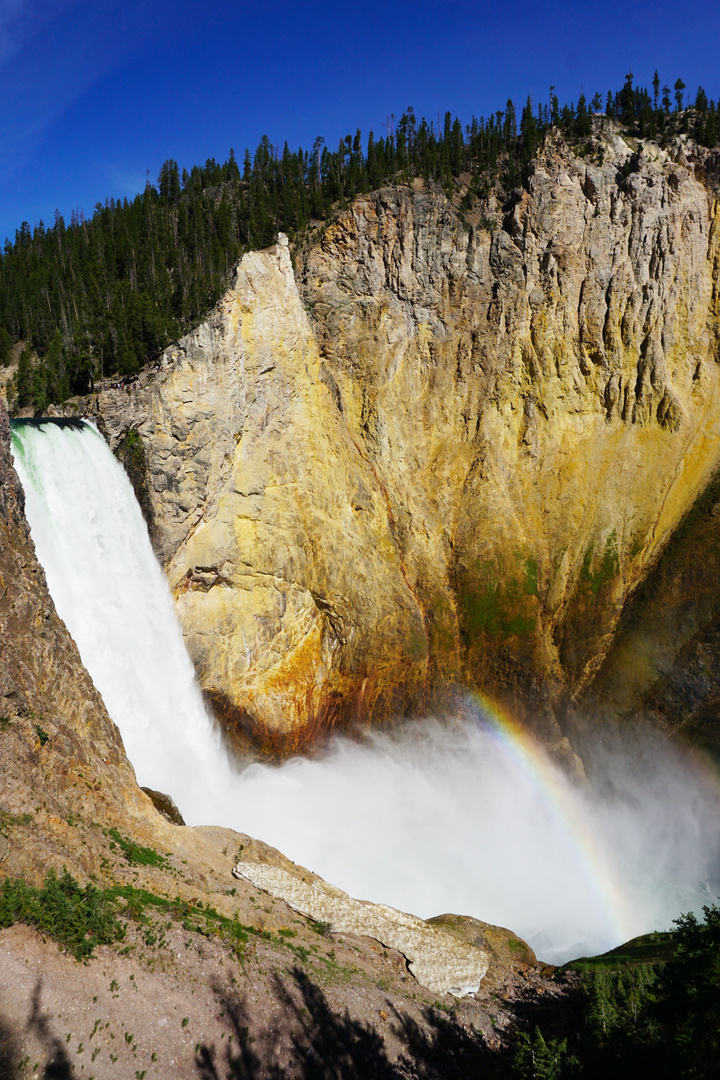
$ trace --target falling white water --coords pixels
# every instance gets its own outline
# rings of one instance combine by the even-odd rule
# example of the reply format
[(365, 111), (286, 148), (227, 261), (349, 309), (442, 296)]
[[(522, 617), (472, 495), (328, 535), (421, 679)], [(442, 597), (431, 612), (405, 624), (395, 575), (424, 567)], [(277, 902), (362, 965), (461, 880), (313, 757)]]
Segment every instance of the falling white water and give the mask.
[(81, 429), (48, 423), (41, 426), (13, 425), (12, 446), (15, 464), (26, 494), (26, 511), (39, 560), (43, 566), (57, 610), (72, 633), (83, 660), (121, 733), (139, 783), (173, 795), (187, 821), (209, 823), (220, 812), (207, 801), (217, 783), (226, 790), (233, 785), (234, 771), (221, 748), (219, 735), (209, 720), (180, 631), (168, 585), (151, 548), (144, 520), (127, 476), (95, 428), (87, 423)]
[(261, 838), (355, 896), (387, 903), (427, 918), (450, 910), (509, 927), (529, 941), (543, 959), (556, 961), (609, 948), (638, 933), (668, 927), (677, 914), (713, 901), (718, 890), (720, 794), (716, 780), (677, 751), (659, 750), (635, 772), (624, 759), (605, 760), (602, 793), (578, 789), (540, 757), (530, 762), (478, 720), (413, 722), (354, 741), (338, 738), (317, 759), (295, 759), (280, 767), (253, 764), (240, 774), (229, 762), (197, 688), (177, 623), (167, 584), (151, 550), (145, 525), (125, 474), (94, 429), (62, 429), (48, 424), (39, 428), (15, 427), (12, 445), (26, 495), (31, 530), (54, 599), (121, 733), (140, 782), (173, 795), (189, 824), (220, 823)]
[(613, 795), (604, 796), (576, 788), (545, 760), (543, 782), (478, 717), (478, 721), (410, 722), (391, 732), (371, 733), (358, 744), (338, 737), (319, 760), (294, 759), (277, 770), (254, 764), (245, 771), (240, 789), (242, 829), (269, 842), (355, 896), (383, 901), (426, 918), (450, 910), (510, 928), (528, 941), (542, 959), (553, 962), (604, 951), (640, 933), (667, 928), (680, 913), (713, 901), (720, 886), (719, 793), (717, 783), (678, 754), (669, 754), (639, 775), (623, 762), (612, 766)]

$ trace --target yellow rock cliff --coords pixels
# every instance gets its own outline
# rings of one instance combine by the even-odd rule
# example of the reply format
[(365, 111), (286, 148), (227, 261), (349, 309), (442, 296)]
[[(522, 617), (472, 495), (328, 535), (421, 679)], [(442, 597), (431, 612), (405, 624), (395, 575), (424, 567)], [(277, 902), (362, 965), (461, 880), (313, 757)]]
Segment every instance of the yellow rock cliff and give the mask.
[(710, 482), (719, 458), (717, 165), (707, 152), (679, 141), (671, 151), (627, 141), (606, 125), (583, 158), (552, 138), (538, 156), (526, 190), (516, 192), (495, 223), (422, 181), (357, 198), (292, 264), (287, 241), (243, 257), (229, 290), (204, 324), (165, 352), (155, 376), (127, 389), (100, 393), (87, 402), (114, 448), (137, 436), (156, 548), (168, 572), (183, 630), (202, 685), (230, 733), (281, 751), (305, 745), (327, 727), (441, 707), (453, 692), (476, 688), (504, 702), (552, 744), (562, 737), (557, 718), (586, 690), (608, 653), (623, 607), (657, 561), (674, 529)]

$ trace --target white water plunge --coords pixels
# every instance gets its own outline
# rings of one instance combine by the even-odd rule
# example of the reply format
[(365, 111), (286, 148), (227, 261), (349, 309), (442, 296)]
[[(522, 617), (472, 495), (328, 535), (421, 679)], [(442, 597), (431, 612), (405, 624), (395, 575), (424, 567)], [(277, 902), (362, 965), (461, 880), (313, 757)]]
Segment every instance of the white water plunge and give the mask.
[(659, 750), (636, 772), (625, 761), (605, 761), (603, 792), (575, 789), (540, 753), (529, 758), (481, 720), (411, 722), (357, 742), (337, 737), (318, 759), (294, 759), (280, 767), (255, 764), (240, 772), (228, 759), (216, 728), (206, 713), (180, 633), (167, 583), (152, 551), (143, 519), (126, 475), (94, 428), (14, 426), (12, 451), (25, 490), (32, 535), (55, 602), (121, 734), (140, 783), (172, 794), (189, 824), (222, 824), (261, 838), (355, 896), (389, 904), (424, 917), (451, 911), (509, 927), (526, 939), (542, 959), (555, 962), (612, 947), (636, 934), (668, 927), (676, 915), (714, 900), (718, 888), (720, 795), (716, 778), (676, 751)]

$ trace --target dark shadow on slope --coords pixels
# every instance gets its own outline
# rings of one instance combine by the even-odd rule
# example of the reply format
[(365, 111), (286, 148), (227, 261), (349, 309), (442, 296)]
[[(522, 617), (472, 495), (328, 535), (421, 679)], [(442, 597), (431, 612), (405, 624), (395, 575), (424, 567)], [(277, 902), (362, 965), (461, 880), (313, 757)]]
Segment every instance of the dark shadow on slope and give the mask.
[[(27, 1033), (36, 1037), (45, 1051), (47, 1063), (41, 1074), (42, 1080), (76, 1080), (76, 1075), (66, 1051), (65, 1045), (53, 1031), (48, 1016), (41, 1011), (42, 978), (38, 978), (32, 996), (31, 1008), (25, 1028)], [(0, 1016), (0, 1079), (18, 1076), (20, 1067), (24, 1053), (18, 1032), (4, 1017)]]
[(33, 993), (31, 1010), (27, 1024), (27, 1030), (34, 1033), (43, 1046), (48, 1056), (48, 1061), (42, 1074), (43, 1080), (75, 1080), (75, 1073), (67, 1054), (65, 1046), (53, 1032), (47, 1016), (41, 1012), (41, 1000), (42, 980), (38, 979)]
[(16, 1032), (4, 1017), (0, 1016), (0, 1077), (9, 1077), (15, 1074), (16, 1069), (19, 1058), (19, 1047)]
[(201, 1080), (310, 1080), (464, 1080), (473, 1075), (493, 1076), (496, 1056), (486, 1048), (480, 1036), (431, 1009), (423, 1011), (424, 1027), (387, 1003), (388, 1011), (394, 1014), (393, 1034), (405, 1048), (397, 1061), (390, 1061), (382, 1036), (372, 1024), (333, 1011), (321, 989), (310, 980), (304, 971), (295, 967), (290, 981), (275, 977), (275, 1000), (284, 1004), (282, 1012), (272, 1027), (251, 1031), (248, 1013), (243, 1003), (222, 993), (223, 1010), (233, 1024), (235, 1051), (227, 1044), (221, 1053), (204, 1044), (196, 1055), (196, 1069)]
[(421, 1080), (466, 1080), (470, 1077), (482, 1076), (488, 1080), (494, 1076), (505, 1075), (497, 1071), (501, 1065), (499, 1052), (490, 1050), (479, 1035), (462, 1027), (458, 1022), (431, 1009), (422, 1010), (426, 1028), (422, 1027), (413, 1019), (389, 1006), (395, 1014), (396, 1024), (393, 1030), (399, 1041), (405, 1045), (406, 1049), (399, 1062), (401, 1076)]
[(60, 428), (70, 428), (78, 430), (83, 430), (86, 425), (81, 419), (73, 417), (59, 417), (40, 416), (36, 417), (13, 418), (10, 421), (11, 428), (31, 427), (40, 428), (47, 425), (53, 425)]
[[(229, 1043), (225, 1046), (223, 1055), (216, 1053), (215, 1048), (202, 1044), (196, 1054), (196, 1069), (201, 1080), (235, 1080), (235, 1078), (252, 1078), (279, 1075), (272, 1071), (262, 1071), (262, 1061), (251, 1045), (254, 1041), (250, 1036), (247, 1016), (243, 1004), (236, 1000), (232, 1000), (223, 995), (222, 1000), (223, 1010), (229, 1018), (234, 1030), (233, 1035), (238, 1050), (234, 1053)], [(270, 1033), (266, 1031), (264, 1039), (269, 1042)]]
[[(292, 1042), (294, 1061), (300, 1076), (307, 1080), (361, 1080), (366, 1077), (375, 1077), (379, 1080), (392, 1080), (402, 1075), (388, 1060), (382, 1038), (373, 1027), (350, 1017), (346, 1011), (342, 1017), (331, 1010), (323, 993), (300, 968), (293, 969), (293, 978), (302, 1002), (301, 1006), (291, 997), (287, 1004), (295, 1022)], [(276, 993), (288, 993), (280, 979), (276, 977)]]

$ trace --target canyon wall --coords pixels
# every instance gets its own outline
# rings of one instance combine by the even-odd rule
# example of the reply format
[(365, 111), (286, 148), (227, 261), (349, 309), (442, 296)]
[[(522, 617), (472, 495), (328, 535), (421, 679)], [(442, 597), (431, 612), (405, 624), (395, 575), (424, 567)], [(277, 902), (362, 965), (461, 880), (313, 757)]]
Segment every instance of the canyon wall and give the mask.
[[(12, 462), (8, 416), (0, 403), (0, 968), (0, 1076), (76, 1076), (89, 1060), (98, 1079), (145, 1074), (175, 1080), (250, 1068), (253, 1076), (307, 1076), (307, 1062), (328, 1054), (328, 1031), (335, 1032), (331, 1057), (334, 1071), (340, 1052), (357, 1062), (357, 1031), (366, 1031), (370, 1074), (397, 1075), (394, 1062), (422, 1061), (423, 1075), (446, 1078), (458, 1065), (466, 1074), (481, 1055), (504, 1047), (499, 1032), (515, 1028), (517, 1005), (542, 993), (562, 994), (551, 981), (552, 972), (515, 933), (468, 917), (445, 915), (426, 922), (388, 907), (356, 901), (260, 841), (220, 826), (184, 827), (167, 821), (138, 787), (120, 737), (49, 594), (25, 518), (23, 492)], [(439, 1030), (432, 1011), (440, 995), (444, 999), (441, 1051), (433, 1050), (431, 1069), (421, 1044), (435, 1048)], [(467, 994), (471, 981), (477, 992), (471, 1000), (447, 997), (446, 990)], [(252, 1059), (242, 1048), (255, 1045)]]
[[(488, 695), (560, 748), (568, 711), (599, 693), (623, 612), (715, 474), (720, 454), (717, 161), (706, 151), (680, 141), (669, 151), (628, 140), (606, 123), (579, 155), (552, 137), (536, 160), (528, 184), (504, 205), (421, 181), (359, 197), (291, 260), (287, 242), (243, 257), (228, 291), (203, 325), (167, 350), (157, 368), (126, 388), (108, 389), (72, 406), (93, 415), (135, 478), (202, 685), (231, 736), (284, 751), (311, 741), (326, 727), (438, 708), (468, 689)], [(675, 662), (671, 644), (660, 667), (636, 678), (631, 705)]]

